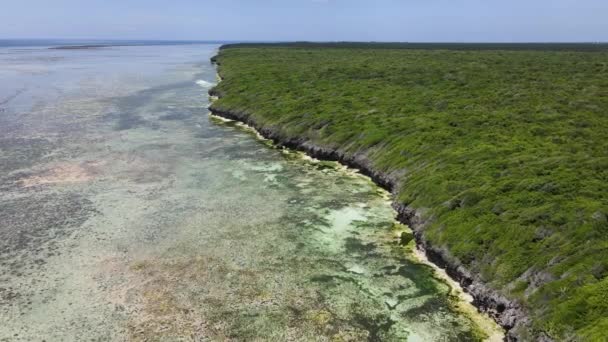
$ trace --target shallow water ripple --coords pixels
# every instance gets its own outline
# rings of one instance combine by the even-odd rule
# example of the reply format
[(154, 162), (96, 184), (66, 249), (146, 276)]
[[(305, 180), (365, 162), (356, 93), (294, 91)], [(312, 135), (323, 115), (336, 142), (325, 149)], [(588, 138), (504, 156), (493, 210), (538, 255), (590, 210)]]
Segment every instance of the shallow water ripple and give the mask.
[(388, 195), (366, 178), (335, 163), (315, 161), (298, 153), (277, 149), (239, 125), (208, 116), (206, 92), (217, 76), (208, 62), (217, 46), (163, 46), (64, 51), (36, 49), (0, 55), (0, 87), (3, 110), (0, 117), (0, 231), (0, 341), (30, 341), (131, 340), (135, 341), (218, 340), (278, 340), (352, 341), (369, 340), (450, 341), (479, 340), (488, 334), (457, 307), (464, 304), (454, 297), (448, 284), (437, 279), (432, 268), (416, 260), (411, 251), (412, 243), (404, 245), (398, 235), (408, 229), (395, 222)]

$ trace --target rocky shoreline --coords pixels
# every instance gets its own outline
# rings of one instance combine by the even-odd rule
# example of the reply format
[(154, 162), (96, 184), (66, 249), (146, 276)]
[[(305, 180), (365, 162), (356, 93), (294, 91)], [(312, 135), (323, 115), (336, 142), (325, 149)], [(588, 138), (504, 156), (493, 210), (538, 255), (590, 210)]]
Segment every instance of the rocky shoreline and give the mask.
[[(397, 220), (413, 229), (417, 245), (426, 255), (431, 262), (446, 270), (447, 274), (460, 284), (474, 299), (473, 303), (480, 311), (488, 313), (494, 320), (506, 330), (505, 341), (527, 341), (531, 339), (544, 342), (553, 341), (544, 334), (534, 334), (531, 330), (530, 321), (524, 309), (516, 302), (506, 298), (482, 282), (479, 277), (469, 271), (445, 249), (431, 245), (424, 235), (424, 228), (426, 224), (420, 212), (403, 203), (393, 202), (393, 206), (398, 213)], [(347, 166), (358, 170), (363, 174), (370, 177), (375, 183), (394, 194), (398, 183), (398, 178), (375, 170), (367, 158), (361, 154), (349, 155), (339, 150), (316, 145), (303, 137), (287, 137), (279, 133), (277, 129), (260, 125), (247, 112), (238, 112), (215, 107), (212, 104), (209, 108), (212, 114), (228, 119), (242, 122), (254, 128), (264, 137), (271, 140), (277, 145), (304, 152), (316, 159), (337, 161)], [(213, 87), (209, 92), (210, 96), (219, 97), (223, 96)], [(216, 56), (211, 60), (218, 65)]]

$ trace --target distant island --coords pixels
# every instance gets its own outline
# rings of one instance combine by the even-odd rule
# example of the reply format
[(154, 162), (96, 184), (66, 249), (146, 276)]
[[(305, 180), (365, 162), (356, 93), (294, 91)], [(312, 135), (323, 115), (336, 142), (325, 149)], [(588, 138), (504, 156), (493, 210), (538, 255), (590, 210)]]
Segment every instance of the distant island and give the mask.
[(61, 46), (51, 47), (48, 49), (55, 50), (69, 50), (88, 49), (93, 49), (110, 47), (115, 46), (119, 46), (117, 45), (71, 45), (67, 45), (65, 46)]

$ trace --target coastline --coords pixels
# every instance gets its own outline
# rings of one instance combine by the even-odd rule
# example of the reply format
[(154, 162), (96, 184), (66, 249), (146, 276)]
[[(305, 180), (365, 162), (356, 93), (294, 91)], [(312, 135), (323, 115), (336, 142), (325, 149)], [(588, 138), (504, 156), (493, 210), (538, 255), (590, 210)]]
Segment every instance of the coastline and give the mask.
[[(503, 327), (498, 324), (494, 318), (486, 312), (481, 311), (474, 304), (474, 299), (460, 284), (460, 283), (447, 274), (445, 270), (429, 260), (426, 254), (414, 238), (413, 240), (403, 247), (415, 262), (426, 265), (432, 268), (436, 279), (447, 284), (450, 288), (449, 295), (458, 299), (453, 302), (455, 310), (465, 315), (479, 327), (488, 335), (484, 341), (489, 342), (506, 341), (506, 332)], [(231, 119), (221, 116), (216, 115), (211, 112), (208, 114), (212, 119), (224, 122), (233, 122), (240, 128), (252, 134), (257, 139), (268, 145), (281, 148), (282, 146), (276, 144), (271, 140), (263, 136), (258, 130), (242, 121)], [(296, 153), (300, 154), (302, 158), (319, 162), (324, 161), (299, 150), (283, 147), (289, 153)], [(367, 179), (377, 185), (370, 177), (360, 172), (361, 171), (338, 162), (346, 172), (351, 172)], [(383, 187), (380, 187), (386, 199), (392, 203), (393, 194)], [(391, 233), (395, 235), (395, 240), (399, 239), (403, 231), (398, 230)], [(395, 214), (394, 221), (396, 223), (402, 224), (397, 218), (397, 213), (393, 205), (393, 210)], [(406, 232), (413, 234), (413, 230), (407, 226)], [(217, 99), (217, 97), (211, 96), (211, 100)]]
[[(417, 247), (426, 257), (428, 261), (441, 269), (468, 294), (473, 298), (472, 304), (481, 312), (488, 314), (499, 325), (505, 330), (504, 341), (519, 341), (526, 340), (533, 335), (531, 329), (531, 323), (525, 310), (516, 302), (508, 299), (484, 283), (474, 274), (449, 255), (449, 251), (431, 245), (424, 235), (424, 228), (426, 224), (420, 212), (406, 204), (393, 201), (392, 205), (397, 213), (397, 221), (410, 227), (413, 231)], [(316, 159), (335, 161), (354, 169), (371, 178), (374, 183), (394, 194), (397, 187), (398, 180), (381, 172), (376, 171), (365, 157), (356, 155), (348, 156), (340, 150), (317, 145), (302, 137), (286, 137), (280, 134), (275, 128), (259, 125), (249, 113), (216, 108), (212, 105), (208, 108), (213, 115), (224, 118), (244, 123), (252, 128), (262, 137), (270, 140), (277, 145), (303, 152)], [(553, 340), (541, 333), (536, 335), (534, 339), (545, 342)], [(213, 88), (208, 91), (210, 97), (219, 98), (223, 95)], [(216, 65), (220, 66), (215, 55), (210, 61)], [(218, 81), (223, 80), (218, 69)]]

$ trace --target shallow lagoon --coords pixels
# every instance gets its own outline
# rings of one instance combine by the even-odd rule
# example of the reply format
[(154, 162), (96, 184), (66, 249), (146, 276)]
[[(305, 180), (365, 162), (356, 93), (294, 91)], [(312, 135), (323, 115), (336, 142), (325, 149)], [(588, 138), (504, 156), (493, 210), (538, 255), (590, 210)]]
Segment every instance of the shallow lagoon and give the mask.
[(497, 331), (483, 331), (473, 320), (489, 323), (482, 318), (461, 313), (471, 308), (454, 296), (448, 284), (437, 279), (431, 267), (419, 262), (407, 246), (399, 245), (398, 233), (405, 228), (395, 224), (388, 194), (357, 173), (333, 163), (316, 161), (294, 152), (277, 149), (241, 125), (208, 116), (206, 92), (216, 79), (214, 68), (208, 63), (217, 46), (120, 47), (84, 50), (0, 49), (0, 321), (0, 340), (14, 341), (125, 340), (369, 340), (452, 341), (475, 340)]

